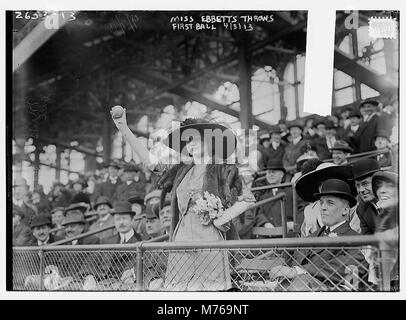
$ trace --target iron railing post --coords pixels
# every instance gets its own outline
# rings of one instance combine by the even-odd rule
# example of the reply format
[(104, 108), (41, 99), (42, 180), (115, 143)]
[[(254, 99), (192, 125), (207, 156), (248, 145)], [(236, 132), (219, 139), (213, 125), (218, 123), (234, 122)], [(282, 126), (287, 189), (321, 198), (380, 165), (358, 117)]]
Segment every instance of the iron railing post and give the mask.
[(287, 237), (287, 228), (286, 211), (286, 193), (285, 196), (280, 199), (281, 208), (281, 212), (282, 230), (282, 237), (285, 238)]
[(44, 250), (42, 248), (39, 250), (40, 266), (40, 290), (43, 291), (45, 290), (44, 283)]
[(137, 251), (137, 273), (136, 278), (137, 276), (136, 283), (137, 291), (142, 291), (144, 290), (143, 277), (143, 257), (142, 242), (137, 248), (136, 253)]
[(390, 244), (384, 241), (380, 241), (379, 246), (381, 264), (382, 282), (381, 282), (383, 291), (390, 291), (391, 273), (393, 265), (394, 266), (393, 262), (393, 258), (391, 255), (393, 252), (393, 248), (391, 248)]

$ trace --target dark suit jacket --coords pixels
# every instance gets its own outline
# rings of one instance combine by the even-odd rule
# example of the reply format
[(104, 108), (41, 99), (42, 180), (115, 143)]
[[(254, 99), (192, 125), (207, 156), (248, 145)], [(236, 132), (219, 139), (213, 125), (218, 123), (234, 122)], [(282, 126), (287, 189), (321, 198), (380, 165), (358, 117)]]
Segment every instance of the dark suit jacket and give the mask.
[(316, 152), (320, 159), (321, 160), (329, 159), (331, 158), (331, 154), (329, 149), (327, 145), (326, 139), (327, 138), (318, 136), (312, 139), (312, 145), (314, 145), (316, 149)]
[[(122, 252), (118, 251), (112, 254), (109, 254), (101, 252), (102, 256), (102, 262), (100, 268), (101, 272), (98, 276), (100, 280), (105, 279), (120, 279), (124, 271), (128, 270), (136, 266), (136, 250), (128, 250), (132, 252)], [(120, 236), (121, 235), (117, 234), (113, 236), (106, 239), (102, 240), (102, 244), (120, 244)], [(135, 243), (141, 240), (140, 236), (135, 232), (134, 235), (125, 243), (128, 244)]]
[[(281, 205), (280, 201), (272, 201), (272, 202), (265, 204), (257, 209), (255, 220), (255, 226), (261, 227), (268, 222), (272, 223), (275, 227), (279, 227), (282, 225), (281, 212)], [(286, 200), (285, 204), (286, 214), (287, 221), (293, 221), (293, 214), (292, 216), (293, 209), (293, 200), (292, 189), (288, 188), (278, 189), (275, 195), (285, 192), (286, 194)], [(273, 189), (269, 189), (269, 191), (259, 196), (259, 201), (267, 198), (274, 197), (272, 190)]]
[(358, 136), (359, 138), (359, 132), (362, 125), (362, 123), (360, 123), (360, 124), (357, 131), (353, 132), (349, 125), (344, 131), (342, 139), (346, 141), (353, 149), (353, 154), (358, 153), (359, 153), (359, 141)]
[[(61, 240), (64, 238), (60, 237), (56, 236), (57, 235), (50, 234), (48, 243), (46, 244), (50, 244)], [(38, 246), (38, 241), (34, 238), (31, 244), (31, 246)]]
[(37, 214), (36, 210), (38, 210), (33, 206), (28, 204), (24, 201), (21, 207), (19, 207), (24, 213), (24, 217), (21, 221), (21, 223), (27, 225), (28, 227), (31, 223), (33, 217)]
[(374, 143), (376, 134), (378, 130), (386, 130), (386, 124), (384, 120), (378, 115), (374, 115), (368, 122), (364, 122), (361, 124), (359, 129), (354, 136), (355, 143), (359, 146), (358, 151), (359, 153), (376, 150)]
[(297, 158), (305, 152), (307, 144), (311, 142), (308, 140), (302, 138), (297, 144), (290, 143), (286, 145), (285, 150), (285, 152), (283, 158), (283, 166), (286, 168), (291, 166), (295, 166)]
[(379, 223), (379, 219), (378, 214), (373, 204), (369, 202), (367, 203), (364, 202), (360, 199), (358, 199), (358, 205), (356, 211), (357, 214), (360, 220), (361, 233), (364, 234), (374, 234), (375, 232), (376, 227)]
[(119, 177), (114, 185), (113, 183), (112, 183), (108, 177), (107, 180), (96, 187), (95, 193), (96, 195), (95, 194), (96, 201), (99, 196), (105, 196), (109, 198), (111, 200), (118, 187), (119, 186), (123, 183), (122, 182)]
[(134, 181), (130, 184), (124, 183), (118, 186), (111, 200), (114, 206), (117, 202), (125, 201), (128, 201), (128, 199), (134, 196), (139, 196), (144, 199), (146, 192), (146, 183), (141, 178), (138, 182)]
[[(368, 269), (368, 265), (364, 258), (364, 257), (360, 250), (354, 249), (344, 250), (332, 248), (327, 250), (314, 248), (316, 249), (312, 249), (297, 250), (293, 255), (293, 265), (297, 265), (304, 269), (310, 274), (323, 282), (326, 281), (326, 284), (331, 281), (338, 285), (346, 276), (345, 271), (345, 267), (351, 265), (358, 267), (359, 271), (358, 277), (364, 278)], [(347, 221), (332, 232), (340, 236), (349, 236), (360, 235), (352, 229)], [(309, 236), (310, 237), (321, 237), (326, 236), (324, 232), (325, 226)]]
[(258, 148), (262, 155), (262, 160), (260, 164), (261, 169), (262, 168), (266, 168), (267, 164), (270, 159), (282, 161), (285, 152), (285, 148), (281, 143), (278, 147), (277, 149), (274, 149), (271, 144), (269, 148), (265, 148), (261, 146), (261, 148)]
[(33, 237), (31, 229), (25, 224), (21, 223), (13, 229), (13, 246), (32, 246), (33, 244), (35, 239)]

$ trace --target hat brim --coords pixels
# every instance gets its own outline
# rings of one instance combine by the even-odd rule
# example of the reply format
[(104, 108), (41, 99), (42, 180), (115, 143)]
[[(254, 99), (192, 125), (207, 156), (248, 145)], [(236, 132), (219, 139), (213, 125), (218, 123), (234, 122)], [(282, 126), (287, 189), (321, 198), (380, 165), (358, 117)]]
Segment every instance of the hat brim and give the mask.
[(350, 153), (354, 152), (353, 151), (353, 149), (351, 148), (346, 148), (342, 147), (344, 148), (338, 148), (340, 147), (334, 148), (335, 147), (331, 148), (328, 150), (332, 151), (336, 150), (345, 152)]
[(381, 171), (381, 169), (380, 168), (376, 168), (378, 169), (371, 170), (362, 174), (363, 175), (355, 176), (351, 177), (349, 180), (349, 181), (353, 181), (357, 180), (364, 179), (369, 176), (371, 176), (376, 172)]
[(30, 225), (30, 228), (33, 229), (33, 228), (42, 226), (47, 225), (50, 227), (52, 227), (52, 223), (50, 222), (46, 222), (42, 223), (38, 223)]
[(356, 192), (355, 183), (349, 183), (349, 179), (351, 176), (351, 169), (347, 166), (332, 166), (325, 168), (321, 169), (307, 173), (299, 178), (296, 182), (295, 187), (297, 194), (305, 201), (310, 202), (314, 202), (318, 200), (314, 195), (320, 191), (318, 189), (320, 184), (324, 181), (328, 179), (339, 179), (344, 181), (350, 185), (351, 191), (354, 195)]
[(377, 189), (377, 182), (380, 181), (384, 181), (392, 183), (396, 185), (399, 183), (398, 176), (396, 173), (391, 172), (379, 171), (380, 172), (376, 172), (372, 177), (372, 186), (373, 194), (377, 197), (376, 191)]
[(286, 173), (286, 169), (282, 167), (267, 167), (263, 169), (266, 170), (275, 170), (284, 171), (282, 172)]
[(330, 192), (316, 193), (313, 195), (316, 200), (320, 199), (323, 196), (335, 196), (339, 198), (343, 198), (347, 200), (349, 203), (350, 207), (352, 207), (356, 205), (357, 203), (357, 201), (355, 197), (350, 194), (344, 192), (340, 192), (338, 191), (336, 192)]
[(86, 224), (87, 221), (85, 220), (72, 220), (70, 221), (66, 221), (62, 223), (62, 226), (65, 226), (71, 224)]
[(107, 205), (111, 208), (113, 208), (112, 204), (109, 202), (99, 202), (101, 203), (97, 203), (94, 205), (94, 209), (97, 209), (97, 207), (103, 204)]
[(134, 217), (135, 213), (134, 211), (123, 211), (115, 212), (115, 211), (111, 213), (112, 216), (113, 214), (113, 216), (117, 214), (126, 214), (133, 215)]
[[(237, 138), (233, 132), (228, 128), (220, 124), (212, 123), (197, 123), (180, 127), (169, 133), (167, 137), (162, 142), (168, 147), (179, 153), (187, 155), (187, 151), (185, 148), (187, 141), (183, 141), (182, 136), (185, 131), (189, 129), (194, 129), (200, 132), (204, 132), (206, 130), (212, 130), (220, 129), (223, 133), (226, 132), (232, 136), (233, 140), (230, 145), (227, 140), (228, 135), (222, 137), (223, 147), (223, 155), (213, 155), (219, 158), (226, 159), (232, 155), (236, 148), (237, 144)], [(204, 137), (204, 133), (202, 136)]]

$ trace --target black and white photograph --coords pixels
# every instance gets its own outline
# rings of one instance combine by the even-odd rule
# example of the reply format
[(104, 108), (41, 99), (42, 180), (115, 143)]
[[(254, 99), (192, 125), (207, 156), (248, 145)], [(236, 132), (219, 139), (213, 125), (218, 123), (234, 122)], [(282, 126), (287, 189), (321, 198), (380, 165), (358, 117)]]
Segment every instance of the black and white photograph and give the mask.
[[(308, 43), (313, 43), (308, 10), (51, 10), (24, 10), (6, 11), (8, 65), (6, 116), (6, 202), (4, 231), (7, 235), (7, 291), (16, 292), (85, 292), (202, 292), (262, 292), (275, 293), (318, 292), (321, 296), (336, 293), (400, 292), (399, 200), (399, 159), (400, 127), (399, 108), (400, 12), (395, 10), (338, 10), (334, 12), (334, 32), (329, 39), (317, 39), (320, 45), (326, 43), (332, 62), (328, 68), (322, 63), (314, 65)], [(308, 86), (309, 74), (316, 68), (329, 75)], [(327, 102), (316, 95), (332, 97)]]

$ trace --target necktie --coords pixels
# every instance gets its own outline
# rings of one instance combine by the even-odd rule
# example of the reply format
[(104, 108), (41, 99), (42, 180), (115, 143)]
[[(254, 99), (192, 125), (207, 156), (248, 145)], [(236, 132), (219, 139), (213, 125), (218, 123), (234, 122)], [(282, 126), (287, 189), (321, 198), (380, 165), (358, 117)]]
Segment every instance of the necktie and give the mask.
[(124, 236), (122, 237), (121, 238), (120, 244), (124, 244), (125, 242), (125, 237)]
[(330, 229), (331, 228), (327, 227), (325, 229), (325, 234), (328, 235), (330, 234)]

